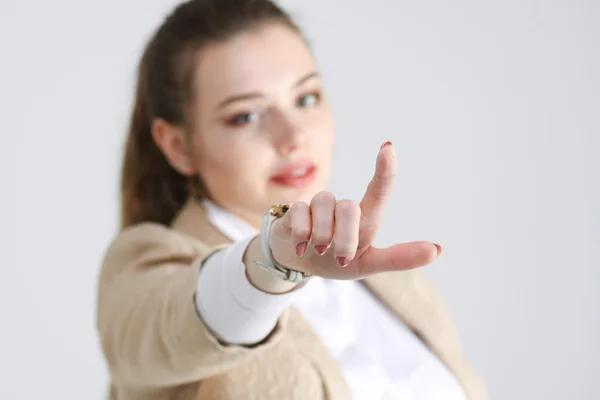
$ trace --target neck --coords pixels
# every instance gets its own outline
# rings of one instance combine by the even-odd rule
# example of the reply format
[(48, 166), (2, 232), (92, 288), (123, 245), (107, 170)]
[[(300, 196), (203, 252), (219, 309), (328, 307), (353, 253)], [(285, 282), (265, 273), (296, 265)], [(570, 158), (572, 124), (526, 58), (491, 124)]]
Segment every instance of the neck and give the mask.
[(235, 215), (242, 220), (257, 230), (260, 231), (262, 222), (262, 214), (258, 214), (254, 213), (246, 215), (238, 213), (231, 211)]
[(214, 200), (204, 199), (203, 201), (210, 203), (211, 205), (224, 211), (234, 216), (258, 231), (260, 231), (262, 222), (262, 213), (256, 213), (249, 210), (235, 208), (226, 206), (216, 202)]

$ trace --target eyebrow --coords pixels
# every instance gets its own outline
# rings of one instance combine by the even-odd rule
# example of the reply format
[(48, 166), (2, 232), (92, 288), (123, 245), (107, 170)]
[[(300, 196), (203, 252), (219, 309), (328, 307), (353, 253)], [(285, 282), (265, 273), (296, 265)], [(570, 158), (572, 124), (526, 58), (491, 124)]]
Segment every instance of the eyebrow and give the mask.
[[(248, 93), (231, 96), (227, 98), (219, 104), (217, 108), (222, 108), (231, 103), (242, 100), (247, 100), (251, 99), (264, 97), (263, 93), (257, 92)], [(314, 78), (318, 78), (320, 75), (316, 70), (307, 74), (298, 80), (293, 86), (293, 88), (297, 88), (304, 83)]]

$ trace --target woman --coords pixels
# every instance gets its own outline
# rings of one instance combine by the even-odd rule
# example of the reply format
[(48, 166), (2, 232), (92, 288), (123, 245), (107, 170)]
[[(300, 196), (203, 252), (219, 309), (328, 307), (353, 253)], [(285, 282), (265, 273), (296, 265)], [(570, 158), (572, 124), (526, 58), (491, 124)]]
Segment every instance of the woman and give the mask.
[[(441, 246), (426, 242), (404, 243), (383, 250), (372, 247), (392, 187), (396, 166), (393, 146), (386, 142), (377, 154), (376, 171), (361, 203), (338, 199), (324, 190), (329, 178), (335, 125), (311, 54), (297, 27), (283, 11), (268, 0), (193, 0), (178, 6), (159, 28), (148, 45), (140, 63), (137, 95), (127, 142), (122, 179), (122, 230), (106, 252), (99, 284), (98, 328), (111, 376), (110, 398), (121, 400), (144, 399), (485, 399), (482, 382), (464, 360), (452, 323), (432, 285), (417, 268), (432, 263), (441, 252)], [(281, 203), (292, 207), (271, 207)]]

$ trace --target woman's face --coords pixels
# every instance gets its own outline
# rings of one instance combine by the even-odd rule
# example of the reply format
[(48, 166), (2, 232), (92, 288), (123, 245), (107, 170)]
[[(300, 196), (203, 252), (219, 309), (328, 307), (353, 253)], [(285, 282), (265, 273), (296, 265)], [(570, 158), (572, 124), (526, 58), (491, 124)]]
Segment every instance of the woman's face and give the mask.
[(191, 139), (193, 168), (201, 177), (214, 200), (252, 223), (270, 206), (277, 203), (289, 203), (300, 200), (309, 201), (313, 195), (326, 188), (329, 179), (334, 138), (334, 123), (331, 111), (326, 101), (313, 57), (302, 38), (284, 25), (270, 24), (256, 30), (239, 35), (226, 42), (203, 49), (195, 73), (193, 115), (194, 120)]

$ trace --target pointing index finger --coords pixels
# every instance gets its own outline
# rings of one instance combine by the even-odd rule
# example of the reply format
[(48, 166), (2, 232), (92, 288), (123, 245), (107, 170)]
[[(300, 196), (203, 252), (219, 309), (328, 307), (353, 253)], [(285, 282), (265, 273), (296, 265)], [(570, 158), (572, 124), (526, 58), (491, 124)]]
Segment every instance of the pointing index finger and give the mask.
[(380, 226), (384, 211), (385, 206), (391, 195), (393, 189), (397, 166), (396, 154), (391, 142), (387, 142), (382, 145), (377, 157), (375, 173), (366, 190), (364, 197), (360, 203), (361, 213), (361, 220), (359, 234), (359, 248), (367, 247), (372, 243)]

